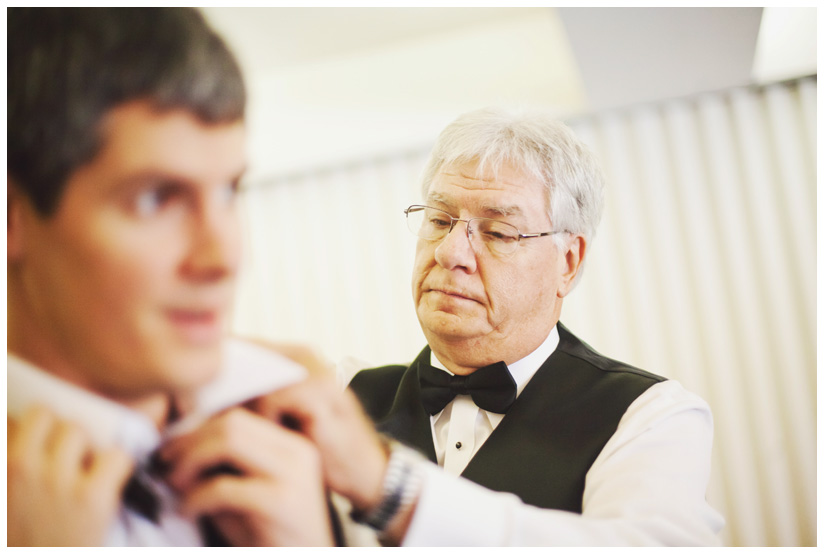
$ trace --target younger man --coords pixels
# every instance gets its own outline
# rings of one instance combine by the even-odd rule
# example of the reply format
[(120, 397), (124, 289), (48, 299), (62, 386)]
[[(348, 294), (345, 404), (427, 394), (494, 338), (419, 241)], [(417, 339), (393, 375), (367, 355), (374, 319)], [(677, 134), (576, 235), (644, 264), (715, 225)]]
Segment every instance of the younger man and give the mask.
[[(302, 377), (299, 367), (286, 367), (282, 373), (254, 369), (259, 352), (245, 344), (226, 345), (224, 335), (239, 258), (239, 234), (235, 199), (244, 166), (244, 86), (234, 58), (196, 10), (188, 9), (7, 9), (8, 20), (8, 544), (15, 545), (195, 545), (224, 541), (234, 544), (328, 544), (332, 541), (317, 452), (306, 439), (238, 407), (207, 423), (209, 442), (198, 442), (186, 459), (188, 468), (176, 468), (176, 492), (157, 477), (151, 455), (174, 425), (188, 427), (217, 411)], [(249, 492), (266, 493), (264, 505), (244, 504)], [(199, 530), (197, 518), (215, 517)]]

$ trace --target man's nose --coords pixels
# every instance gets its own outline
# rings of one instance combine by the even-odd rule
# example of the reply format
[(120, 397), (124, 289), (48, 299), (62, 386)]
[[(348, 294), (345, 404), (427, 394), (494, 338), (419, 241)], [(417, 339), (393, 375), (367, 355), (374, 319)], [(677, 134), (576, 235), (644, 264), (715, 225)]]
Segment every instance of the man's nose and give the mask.
[(206, 282), (217, 281), (233, 276), (237, 271), (240, 259), (240, 233), (238, 219), (234, 208), (228, 208), (217, 203), (205, 203), (195, 215), (192, 224), (191, 247), (184, 268), (185, 273), (193, 280)]
[(458, 268), (463, 269), (469, 273), (475, 272), (477, 268), (476, 252), (472, 244), (472, 229), (469, 228), (469, 222), (462, 220), (454, 220), (451, 230), (441, 241), (435, 251), (436, 262), (446, 269), (450, 270)]

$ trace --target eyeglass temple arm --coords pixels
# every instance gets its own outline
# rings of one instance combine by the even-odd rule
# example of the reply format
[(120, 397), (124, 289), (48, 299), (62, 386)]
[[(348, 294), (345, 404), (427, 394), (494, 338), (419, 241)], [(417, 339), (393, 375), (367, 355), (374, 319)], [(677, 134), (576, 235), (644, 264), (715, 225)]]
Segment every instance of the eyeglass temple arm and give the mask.
[(568, 230), (555, 230), (557, 231), (544, 232), (540, 233), (524, 234), (519, 234), (519, 238), (531, 238), (547, 236), (556, 234), (561, 233), (572, 233)]

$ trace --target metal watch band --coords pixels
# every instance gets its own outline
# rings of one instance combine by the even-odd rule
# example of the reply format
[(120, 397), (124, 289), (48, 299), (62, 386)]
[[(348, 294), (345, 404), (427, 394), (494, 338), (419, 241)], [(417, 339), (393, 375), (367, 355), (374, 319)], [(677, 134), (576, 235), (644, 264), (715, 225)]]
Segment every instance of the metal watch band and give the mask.
[(387, 527), (401, 509), (408, 506), (414, 502), (418, 495), (421, 487), (422, 477), (418, 464), (424, 459), (418, 452), (395, 441), (389, 441), (388, 445), (389, 453), (389, 459), (383, 483), (381, 500), (375, 508), (367, 513), (353, 510), (351, 516), (355, 521), (369, 526), (380, 533), (385, 531)]

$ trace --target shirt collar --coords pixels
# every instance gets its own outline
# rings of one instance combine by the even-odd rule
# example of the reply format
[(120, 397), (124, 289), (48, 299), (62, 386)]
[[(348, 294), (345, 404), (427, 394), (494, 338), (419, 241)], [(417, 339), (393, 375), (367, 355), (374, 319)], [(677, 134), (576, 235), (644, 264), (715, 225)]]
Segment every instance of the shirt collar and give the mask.
[(7, 396), (8, 400), (7, 413), (12, 416), (20, 416), (31, 404), (38, 403), (47, 406), (59, 416), (80, 425), (96, 445), (102, 448), (118, 446), (141, 462), (159, 446), (163, 438), (190, 431), (217, 412), (300, 380), (307, 375), (304, 368), (269, 349), (244, 341), (230, 338), (225, 345), (222, 368), (217, 377), (196, 392), (194, 407), (182, 420), (167, 428), (162, 436), (152, 421), (141, 413), (65, 381), (8, 352)]
[(143, 414), (81, 388), (57, 377), (8, 352), (7, 395), (8, 400), (7, 413), (12, 416), (19, 416), (32, 404), (41, 404), (47, 406), (59, 416), (80, 425), (89, 436), (91, 441), (100, 448), (118, 446), (138, 460), (146, 458), (160, 444), (160, 434), (150, 419)]
[[(559, 341), (559, 334), (556, 326), (553, 326), (549, 334), (538, 348), (523, 358), (507, 366), (516, 383), (517, 387), (517, 394), (520, 394), (529, 381), (541, 366), (557, 348)], [(434, 352), (431, 352), (431, 365), (452, 374), (438, 358)]]

